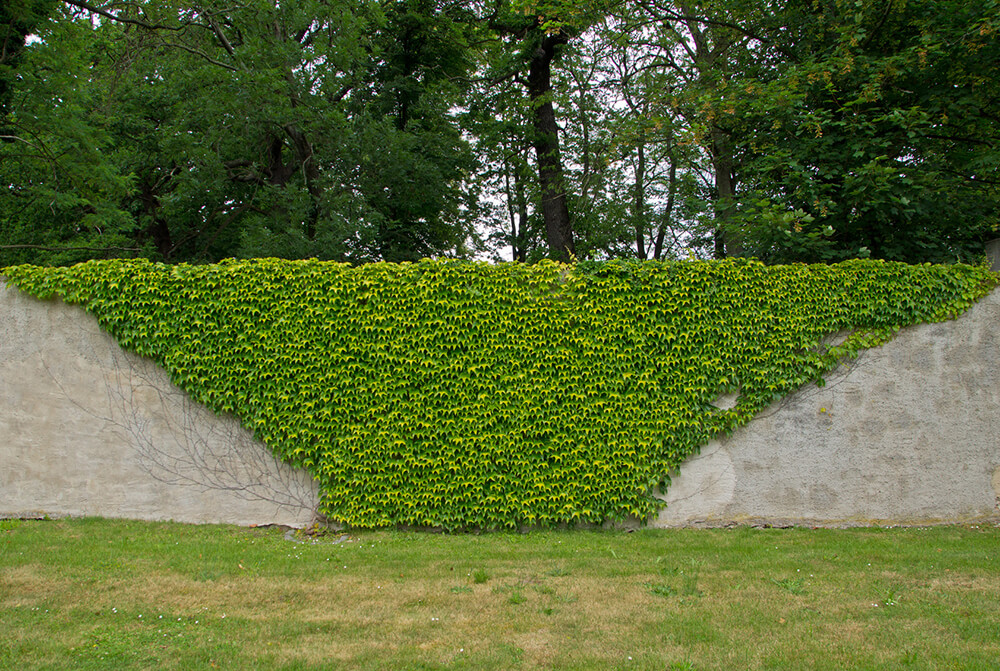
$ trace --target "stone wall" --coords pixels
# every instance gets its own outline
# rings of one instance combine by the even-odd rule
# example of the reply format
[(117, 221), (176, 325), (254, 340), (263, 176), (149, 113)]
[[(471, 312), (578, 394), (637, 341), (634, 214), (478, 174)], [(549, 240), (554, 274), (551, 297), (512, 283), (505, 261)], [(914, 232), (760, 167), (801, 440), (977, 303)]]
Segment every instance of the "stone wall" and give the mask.
[(0, 282), (0, 516), (66, 515), (217, 523), (306, 525), (312, 521), (317, 504), (316, 484), (305, 474), (281, 464), (231, 417), (219, 417), (197, 404), (171, 384), (165, 372), (150, 361), (123, 351), (84, 310), (55, 301), (38, 301)]
[(779, 402), (730, 437), (713, 441), (682, 466), (664, 497), (668, 505), (653, 524), (660, 526), (742, 523), (845, 525), (1000, 521), (1000, 289), (955, 321), (906, 328), (883, 347), (868, 350), (830, 375), (824, 388), (811, 385)]
[[(955, 321), (905, 329), (891, 343), (866, 352), (831, 375), (825, 388), (810, 386), (780, 402), (729, 438), (714, 441), (682, 466), (665, 497), (668, 505), (652, 526), (715, 525), (738, 523), (834, 525), (1000, 521), (1000, 290)], [(276, 462), (267, 449), (230, 418), (217, 416), (192, 402), (151, 362), (122, 351), (85, 311), (56, 301), (37, 301), (0, 283), (0, 515), (81, 515), (192, 522), (305, 525), (312, 521), (317, 504), (316, 485), (307, 475)]]

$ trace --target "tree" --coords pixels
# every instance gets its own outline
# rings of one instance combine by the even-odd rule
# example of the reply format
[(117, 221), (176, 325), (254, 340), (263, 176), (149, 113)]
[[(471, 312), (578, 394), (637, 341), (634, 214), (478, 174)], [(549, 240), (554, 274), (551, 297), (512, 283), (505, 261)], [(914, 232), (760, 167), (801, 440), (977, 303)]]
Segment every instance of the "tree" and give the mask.
[[(477, 207), (474, 189), (469, 177), (477, 165), (468, 143), (463, 139), (452, 109), (463, 98), (472, 60), (467, 38), (472, 29), (472, 16), (461, 4), (446, 4), (433, 0), (403, 0), (387, 4), (385, 25), (373, 44), (380, 61), (369, 84), (359, 89), (349, 102), (355, 138), (363, 143), (358, 150), (372, 159), (362, 161), (359, 186), (374, 219), (371, 257), (392, 261), (412, 261), (460, 246), (470, 234), (471, 220)], [(378, 147), (377, 152), (365, 151), (363, 146)]]
[(682, 81), (672, 105), (684, 115), (710, 159), (719, 255), (751, 255), (773, 262), (831, 260), (867, 255), (908, 261), (974, 259), (997, 218), (997, 118), (991, 111), (997, 104), (997, 9), (995, 3), (974, 7), (964, 2), (884, 2), (746, 3), (741, 0), (660, 3), (652, 0), (640, 3), (649, 19), (657, 22), (664, 67), (673, 69)]
[(769, 262), (833, 260), (865, 255), (909, 261), (975, 259), (1000, 219), (1000, 155), (997, 118), (1000, 11), (994, 0), (974, 6), (961, 0), (817, 0), (809, 4), (759, 0), (496, 0), (472, 4), (441, 0), (249, 0), (239, 3), (146, 0), (140, 3), (18, 0), (2, 7), (0, 174), (7, 190), (0, 201), (0, 263), (23, 261), (66, 263), (94, 256), (140, 254), (168, 261), (209, 261), (228, 256), (311, 256), (357, 262), (468, 254), (483, 226), (518, 259), (753, 255)]
[(595, 7), (580, 7), (571, 0), (525, 4), (519, 13), (509, 2), (498, 0), (487, 18), (489, 26), (505, 44), (501, 58), (491, 64), (489, 79), (497, 83), (508, 80), (521, 84), (527, 92), (531, 125), (526, 134), (534, 150), (537, 168), (540, 197), (540, 208), (550, 255), (557, 259), (568, 260), (575, 255), (575, 244), (560, 144), (560, 131), (553, 103), (553, 65), (561, 58), (566, 47), (593, 19)]
[[(43, 40), (60, 41), (61, 49), (48, 49), (43, 41), (24, 48), (11, 78), (15, 85), (9, 89), (3, 123), (6, 142), (0, 144), (0, 180), (5, 188), (0, 203), (0, 243), (13, 248), (0, 251), (0, 262), (13, 263), (50, 259), (56, 263), (71, 263), (97, 255), (129, 253), (135, 246), (130, 235), (132, 220), (120, 204), (130, 189), (130, 177), (115, 164), (111, 137), (102, 126), (101, 92), (96, 88), (78, 85), (87, 80), (91, 65), (102, 59), (107, 43), (83, 39), (89, 28), (75, 22), (41, 24), (36, 30)], [(59, 251), (70, 244), (74, 250)], [(56, 249), (51, 252), (36, 248)]]
[[(995, 35), (1000, 23), (997, 4), (924, 1), (844, 4), (828, 1), (785, 13), (788, 27), (775, 41), (789, 56), (781, 69), (758, 86), (768, 107), (746, 103), (743, 113), (748, 124), (760, 130), (742, 143), (754, 179), (747, 197), (760, 205), (747, 207), (747, 221), (756, 220), (757, 255), (770, 260), (827, 260), (862, 255), (913, 262), (975, 260), (982, 252), (983, 240), (995, 235), (1000, 209), (1000, 137), (995, 110), (1000, 99), (1000, 45)], [(809, 215), (807, 219), (787, 215), (796, 211)]]
[[(45, 93), (71, 102), (50, 115), (19, 114), (14, 121), (30, 128), (44, 148), (63, 132), (71, 109), (79, 118), (78, 128), (97, 137), (88, 143), (101, 157), (88, 159), (123, 180), (124, 192), (104, 188), (83, 206), (116, 213), (115, 239), (108, 238), (108, 225), (80, 227), (80, 212), (65, 210), (66, 225), (51, 225), (40, 206), (31, 214), (7, 200), (4, 239), (83, 247), (83, 233), (97, 236), (81, 254), (100, 246), (110, 253), (144, 254), (169, 261), (218, 259), (227, 256), (313, 256), (355, 261), (411, 258), (459, 251), (469, 228), (472, 156), (450, 111), (461, 89), (444, 85), (465, 70), (461, 31), (437, 32), (456, 24), (433, 2), (399, 4), (347, 0), (306, 0), (288, 5), (262, 0), (232, 6), (153, 0), (137, 6), (95, 5), (68, 0), (29, 51), (32, 62), (24, 68), (37, 86), (22, 86), (16, 93), (22, 109), (45, 107)], [(5, 157), (21, 166), (8, 180), (27, 202), (60, 204), (46, 192), (69, 198), (66, 165), (47, 160), (44, 152), (4, 147)], [(66, 51), (77, 54), (66, 77), (45, 64)], [(406, 49), (422, 44), (412, 55), (393, 49), (400, 37), (411, 38)], [(395, 122), (387, 122), (382, 113), (393, 98)], [(408, 80), (412, 85), (404, 101), (394, 96)], [(66, 260), (41, 251), (32, 260)], [(32, 180), (20, 179), (28, 167), (38, 176)], [(426, 31), (413, 21), (418, 15), (426, 22)]]
[(464, 122), (467, 132), (475, 138), (475, 149), (480, 159), (479, 181), (483, 186), (485, 199), (480, 204), (480, 224), (490, 232), (488, 243), (492, 246), (496, 261), (507, 258), (496, 247), (510, 248), (510, 260), (524, 263), (542, 254), (545, 232), (538, 213), (537, 171), (531, 163), (532, 147), (527, 129), (531, 127), (531, 110), (524, 88), (508, 77), (497, 78), (488, 75), (477, 78), (475, 88), (470, 96)]
[(558, 100), (567, 120), (564, 136), (567, 152), (574, 167), (570, 173), (580, 256), (666, 259), (682, 254), (682, 249), (694, 244), (693, 225), (701, 210), (698, 177), (700, 154), (692, 145), (690, 132), (669, 103), (679, 81), (673, 71), (663, 67), (654, 31), (642, 23), (642, 15), (625, 5), (617, 13), (595, 23), (580, 44), (563, 62), (561, 75), (563, 94)]

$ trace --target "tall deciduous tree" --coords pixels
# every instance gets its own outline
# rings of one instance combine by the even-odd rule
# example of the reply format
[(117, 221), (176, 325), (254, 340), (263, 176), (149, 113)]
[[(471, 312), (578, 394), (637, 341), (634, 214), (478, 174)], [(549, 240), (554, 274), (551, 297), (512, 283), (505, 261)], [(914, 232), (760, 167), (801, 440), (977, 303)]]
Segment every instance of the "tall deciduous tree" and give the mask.
[(692, 134), (669, 104), (678, 85), (677, 75), (663, 65), (656, 34), (633, 8), (621, 7), (620, 13), (597, 22), (562, 63), (560, 78), (563, 94), (557, 99), (566, 119), (564, 137), (571, 168), (569, 177), (580, 256), (666, 259), (680, 254), (683, 247), (695, 244), (691, 229), (699, 210), (698, 168), (701, 155), (692, 146)]
[(703, 2), (642, 0), (641, 7), (657, 23), (662, 45), (664, 63), (685, 80), (674, 99), (705, 148), (713, 178), (719, 254), (756, 256), (770, 261), (827, 260), (863, 255), (911, 261), (973, 259), (998, 216), (997, 147), (998, 57), (998, 6), (928, 0), (847, 3), (827, 0), (806, 4), (714, 0)]
[(505, 0), (497, 0), (488, 19), (489, 25), (507, 45), (506, 57), (492, 66), (496, 81), (512, 80), (524, 86), (528, 96), (531, 124), (528, 136), (535, 153), (540, 197), (540, 209), (550, 256), (565, 261), (574, 256), (576, 250), (563, 161), (560, 144), (560, 130), (553, 101), (553, 67), (569, 43), (582, 32), (593, 19), (592, 7), (583, 7), (569, 0), (523, 3), (515, 7)]
[[(787, 29), (775, 34), (774, 43), (790, 57), (756, 88), (769, 106), (747, 101), (742, 109), (747, 125), (758, 130), (741, 142), (753, 177), (747, 195), (761, 198), (763, 217), (747, 207), (757, 255), (774, 260), (817, 260), (869, 254), (875, 257), (909, 261), (973, 260), (982, 253), (983, 240), (996, 235), (1000, 212), (1000, 86), (1000, 7), (995, 3), (931, 1), (839, 3), (831, 0), (797, 8), (783, 17)], [(810, 219), (765, 216), (777, 210), (806, 212)]]
[(379, 57), (370, 84), (358, 89), (349, 101), (355, 138), (363, 138), (373, 159), (362, 163), (360, 189), (374, 216), (372, 257), (392, 261), (412, 261), (461, 246), (470, 233), (471, 220), (477, 210), (476, 189), (470, 177), (477, 164), (470, 147), (462, 137), (453, 108), (463, 101), (473, 60), (468, 41), (473, 29), (473, 15), (460, 3), (443, 3), (436, 0), (400, 0), (386, 5), (384, 26), (375, 39), (374, 48)]
[(1000, 219), (1000, 11), (996, 0), (816, 0), (807, 4), (760, 0), (492, 0), (473, 4), (444, 0), (247, 0), (235, 5), (217, 0), (154, 0), (125, 4), (103, 0), (13, 0), (0, 7), (0, 182), (0, 261), (70, 262), (95, 255), (142, 254), (170, 261), (201, 261), (236, 255), (316, 256), (357, 262), (467, 253), (475, 221), (491, 225), (514, 259), (612, 257), (662, 258), (685, 253), (756, 256), (770, 262), (831, 260), (865, 255), (909, 261), (975, 259)]
[[(10, 176), (14, 190), (39, 208), (26, 228), (24, 208), (3, 219), (5, 230), (19, 226), (20, 241), (82, 247), (83, 232), (98, 236), (86, 247), (151, 255), (167, 260), (210, 260), (233, 255), (315, 256), (355, 261), (415, 258), (459, 250), (468, 231), (471, 153), (450, 111), (461, 91), (446, 84), (464, 74), (467, 47), (453, 17), (446, 17), (439, 3), (379, 3), (356, 0), (303, 0), (291, 4), (260, 0), (233, 5), (154, 0), (139, 5), (93, 4), (69, 0), (52, 22), (39, 31), (40, 42), (29, 47), (31, 84), (14, 92), (22, 111), (12, 119), (35, 135), (38, 150), (4, 147), (6, 163), (17, 162), (39, 174), (33, 181)], [(69, 225), (53, 236), (39, 204), (48, 203), (56, 210), (72, 194), (79, 199), (82, 190), (66, 181), (67, 164), (47, 159), (72, 113), (81, 131), (95, 135), (85, 149), (101, 156), (99, 163), (125, 183), (88, 196), (81, 207), (117, 213), (114, 241), (107, 225), (92, 226), (77, 213), (64, 208)], [(65, 98), (67, 104), (44, 117), (25, 110), (46, 105), (46, 95)], [(67, 76), (44, 63), (78, 51)]]

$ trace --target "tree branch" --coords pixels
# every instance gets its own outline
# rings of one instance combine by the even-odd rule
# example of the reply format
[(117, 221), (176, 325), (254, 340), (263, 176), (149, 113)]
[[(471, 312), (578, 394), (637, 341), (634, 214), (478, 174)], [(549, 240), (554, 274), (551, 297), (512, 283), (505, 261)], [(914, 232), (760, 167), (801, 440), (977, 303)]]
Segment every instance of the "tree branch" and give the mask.
[[(96, 14), (118, 23), (133, 25), (152, 31), (166, 30), (177, 32), (182, 32), (191, 26), (197, 26), (210, 30), (216, 37), (222, 47), (230, 56), (234, 56), (234, 50), (231, 44), (211, 17), (207, 17), (208, 25), (203, 24), (187, 19), (183, 20), (177, 25), (169, 25), (161, 23), (153, 23), (120, 15), (82, 0), (62, 0), (67, 4), (76, 8)], [(236, 72), (237, 68), (217, 60), (202, 51), (183, 44), (163, 41), (162, 46), (177, 48), (200, 57), (212, 64)]]
[(0, 245), (0, 249), (35, 249), (52, 252), (67, 251), (84, 251), (103, 252), (116, 251), (141, 252), (143, 248), (119, 247), (104, 247), (100, 248), (94, 247), (52, 247), (40, 245), (22, 244), (17, 244), (13, 245)]
[(212, 64), (234, 72), (238, 70), (236, 67), (223, 63), (212, 58), (208, 55), (201, 51), (185, 45), (165, 41), (161, 43), (163, 46), (177, 48), (200, 57)]
[(44, 153), (44, 149), (36, 145), (30, 141), (18, 136), (14, 135), (0, 135), (0, 140), (11, 142), (19, 141), (24, 143)]
[(211, 17), (207, 17), (209, 27), (219, 41), (221, 45), (231, 57), (235, 55), (234, 49), (217, 24)]
[(991, 148), (995, 147), (993, 141), (953, 135), (939, 134), (934, 133), (934, 134), (929, 133), (924, 136), (932, 139), (943, 140), (954, 142), (985, 146)]
[(159, 23), (153, 24), (140, 20), (121, 16), (113, 13), (105, 9), (92, 5), (82, 0), (62, 0), (67, 4), (74, 7), (97, 14), (116, 22), (139, 26), (151, 30), (163, 30), (180, 31), (187, 27), (188, 23), (184, 22), (178, 26), (171, 26)]

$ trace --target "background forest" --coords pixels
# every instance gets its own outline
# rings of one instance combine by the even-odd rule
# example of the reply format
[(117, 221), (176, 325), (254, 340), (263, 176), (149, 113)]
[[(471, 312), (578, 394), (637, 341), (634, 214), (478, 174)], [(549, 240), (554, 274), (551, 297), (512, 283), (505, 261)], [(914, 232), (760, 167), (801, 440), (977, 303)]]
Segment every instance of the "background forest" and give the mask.
[(768, 263), (869, 257), (918, 262), (976, 261), (1000, 229), (1000, 4), (995, 0), (485, 0), (138, 0), (4, 0), (0, 13), (0, 267), (15, 263), (66, 264), (91, 258), (144, 257), (169, 262), (211, 262), (228, 257), (313, 257), (358, 263), (455, 256), (512, 260), (755, 256)]

